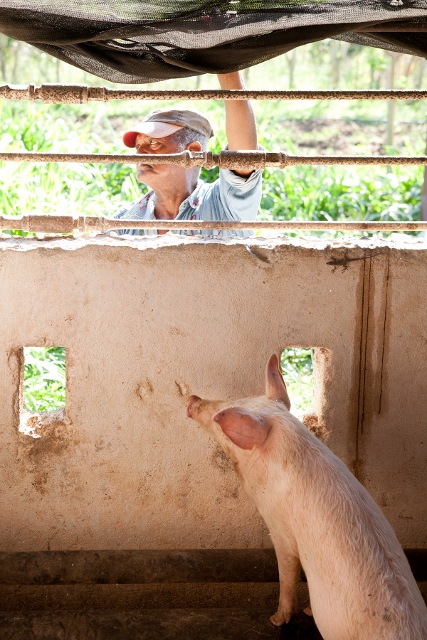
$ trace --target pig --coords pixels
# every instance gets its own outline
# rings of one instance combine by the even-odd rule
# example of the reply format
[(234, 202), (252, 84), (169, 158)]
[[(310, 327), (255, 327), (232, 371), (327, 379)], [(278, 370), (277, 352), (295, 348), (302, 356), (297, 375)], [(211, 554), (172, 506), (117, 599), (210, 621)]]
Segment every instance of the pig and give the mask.
[(290, 411), (290, 402), (277, 357), (274, 353), (267, 363), (265, 396), (244, 399), (233, 402), (203, 400), (194, 394), (187, 401), (187, 415), (208, 431), (231, 459), (245, 491), (251, 497), (268, 526), (277, 557), (280, 583), (279, 605), (277, 611), (269, 620), (278, 627), (288, 622), (297, 609), (296, 585), (299, 579), (301, 566), (305, 573), (309, 589), (311, 612), (324, 640), (427, 640), (427, 609), (396, 535), (377, 504), (340, 459), (308, 430)]

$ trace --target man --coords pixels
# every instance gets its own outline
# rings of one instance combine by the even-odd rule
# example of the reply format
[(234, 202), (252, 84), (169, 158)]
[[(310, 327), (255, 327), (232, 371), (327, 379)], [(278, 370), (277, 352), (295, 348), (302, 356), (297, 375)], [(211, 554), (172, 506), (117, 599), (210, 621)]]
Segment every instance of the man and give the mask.
[[(210, 185), (199, 180), (200, 169), (196, 167), (188, 168), (177, 165), (146, 165), (141, 157), (141, 163), (137, 165), (137, 180), (151, 187), (151, 191), (137, 201), (123, 207), (114, 217), (119, 219), (176, 220), (193, 220), (224, 221), (255, 220), (261, 199), (261, 170), (220, 170), (220, 178)], [(136, 149), (137, 154), (160, 154), (179, 153), (186, 149), (194, 152), (207, 149), (208, 138), (214, 135), (209, 121), (197, 112), (172, 109), (151, 112), (139, 125), (124, 134), (123, 139), (126, 146)], [(249, 101), (225, 101), (226, 121), (226, 132), (229, 150), (253, 150), (258, 148), (256, 126), (252, 109)], [(222, 89), (245, 89), (239, 72), (217, 75)], [(117, 230), (118, 234), (153, 235), (168, 233), (164, 230), (125, 230)], [(228, 232), (224, 231), (202, 231), (203, 235), (214, 237), (247, 236), (244, 232)], [(197, 235), (198, 231), (176, 231), (175, 233)]]

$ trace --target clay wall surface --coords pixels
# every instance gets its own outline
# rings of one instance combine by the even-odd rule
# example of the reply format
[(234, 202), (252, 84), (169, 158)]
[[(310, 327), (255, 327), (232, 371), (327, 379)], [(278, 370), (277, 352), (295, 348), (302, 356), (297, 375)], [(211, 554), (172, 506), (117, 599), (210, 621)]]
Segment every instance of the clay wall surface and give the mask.
[[(427, 547), (427, 327), (427, 245), (361, 241), (357, 244), (257, 240), (220, 242), (178, 237), (134, 240), (107, 237), (82, 240), (5, 240), (0, 242), (0, 506), (0, 548), (4, 551), (99, 549), (255, 548), (272, 546), (259, 514), (243, 493), (231, 464), (212, 440), (185, 416), (186, 399), (192, 393), (209, 398), (233, 399), (263, 392), (265, 362), (270, 354), (291, 346), (318, 348), (314, 408), (319, 425), (329, 431), (329, 445), (359, 477), (383, 509), (404, 547)], [(20, 432), (19, 390), (22, 374), (22, 350), (26, 346), (62, 346), (67, 348), (67, 395), (65, 415), (52, 415), (37, 439)]]

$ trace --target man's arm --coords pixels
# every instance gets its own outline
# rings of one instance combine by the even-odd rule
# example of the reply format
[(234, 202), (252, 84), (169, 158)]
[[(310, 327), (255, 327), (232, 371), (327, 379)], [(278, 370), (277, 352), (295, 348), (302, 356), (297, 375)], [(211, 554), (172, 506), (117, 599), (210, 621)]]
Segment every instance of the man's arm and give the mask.
[[(229, 150), (257, 150), (257, 135), (255, 119), (251, 105), (249, 101), (243, 100), (233, 101), (225, 100), (226, 124), (226, 132)], [(222, 89), (233, 90), (246, 89), (239, 71), (227, 74), (218, 74), (218, 79)], [(235, 174), (246, 177), (252, 174), (253, 170), (234, 170)]]

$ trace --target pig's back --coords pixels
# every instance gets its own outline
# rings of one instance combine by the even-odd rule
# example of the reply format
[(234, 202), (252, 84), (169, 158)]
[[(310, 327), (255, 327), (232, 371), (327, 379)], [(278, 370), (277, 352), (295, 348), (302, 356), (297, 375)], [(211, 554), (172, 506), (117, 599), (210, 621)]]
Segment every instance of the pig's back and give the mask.
[[(393, 530), (380, 509), (370, 495), (337, 457), (318, 440), (315, 447), (318, 451), (314, 472), (308, 474), (309, 489), (305, 504), (309, 511), (304, 514), (305, 523), (296, 524), (295, 533), (298, 538), (298, 548), (301, 562), (306, 573), (314, 617), (325, 640), (372, 640), (377, 638), (383, 640), (427, 640), (427, 610), (402, 549)], [(311, 535), (298, 536), (298, 527)], [(301, 504), (300, 513), (305, 513)]]
[(396, 557), (395, 550), (388, 545), (375, 559), (371, 549), (362, 547), (356, 555), (351, 547), (348, 551), (349, 556), (345, 556), (345, 549), (335, 551), (332, 539), (329, 549), (324, 550), (322, 562), (303, 562), (309, 587), (311, 607), (317, 624), (324, 640), (427, 640), (427, 613), (424, 602), (404, 558)]

